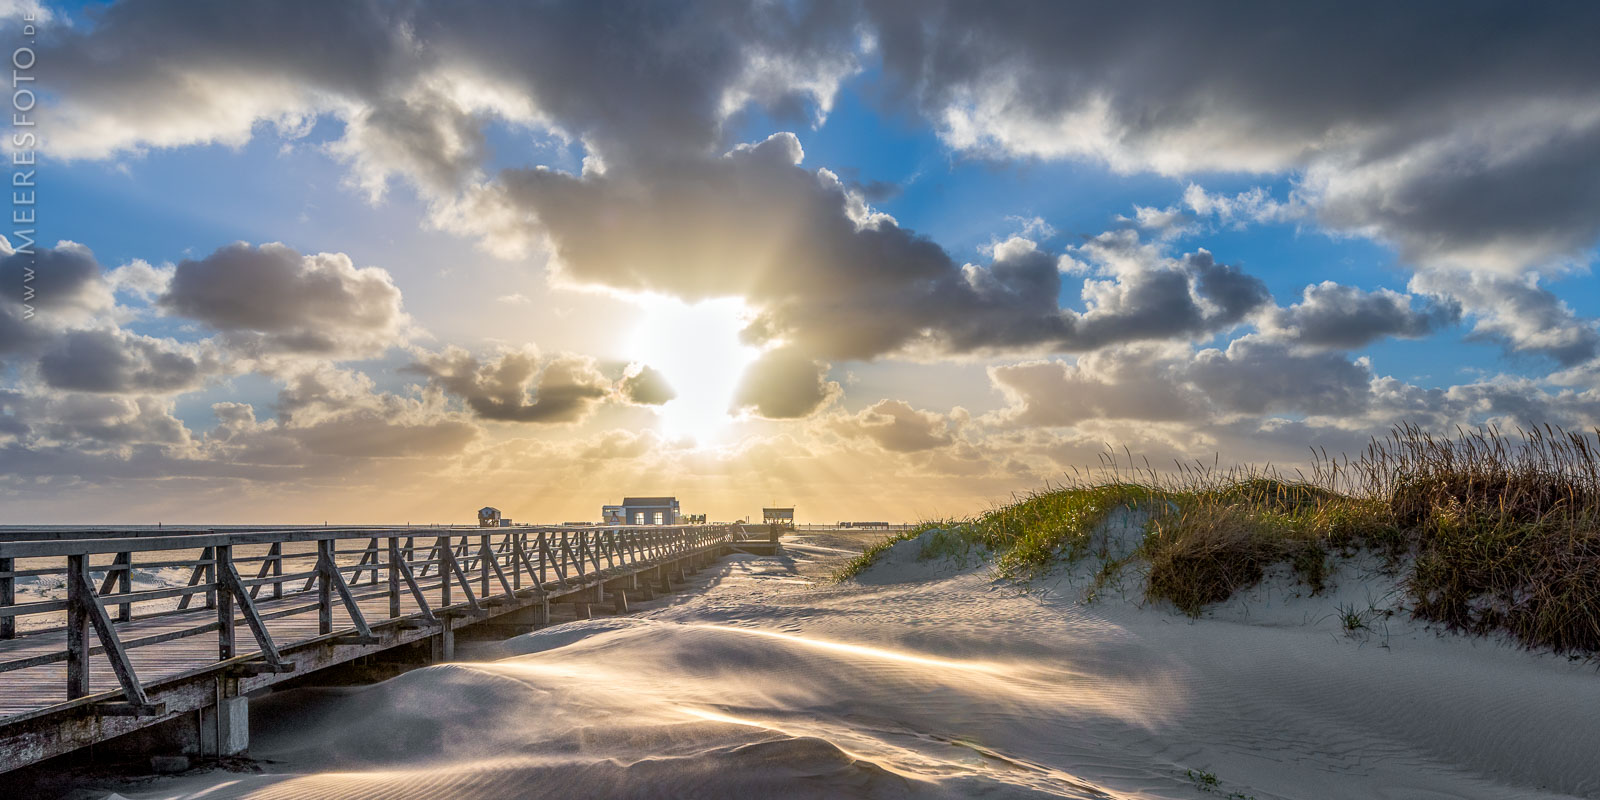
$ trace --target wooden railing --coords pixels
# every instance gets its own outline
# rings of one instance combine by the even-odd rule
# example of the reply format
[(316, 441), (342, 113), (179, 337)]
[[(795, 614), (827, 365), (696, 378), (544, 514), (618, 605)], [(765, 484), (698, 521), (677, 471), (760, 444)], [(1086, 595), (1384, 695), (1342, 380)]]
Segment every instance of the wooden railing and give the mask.
[[(627, 526), (584, 528), (304, 528), (215, 531), (138, 531), (86, 538), (69, 531), (0, 531), (0, 639), (63, 636), (65, 649), (7, 661), (0, 653), (0, 673), (66, 661), (67, 700), (89, 695), (89, 658), (98, 650), (109, 659), (130, 714), (156, 714), (127, 654), (130, 649), (216, 631), (218, 663), (239, 655), (238, 622), (244, 622), (260, 654), (247, 668), (257, 673), (293, 671), (267, 629), (267, 620), (316, 611), (318, 637), (333, 634), (336, 609), (342, 610), (349, 623), (339, 642), (378, 644), (360, 601), (388, 597), (387, 619), (406, 619), (417, 625), (436, 625), (441, 614), (486, 614), (486, 607), (509, 598), (536, 598), (603, 580), (610, 574), (669, 560), (738, 538), (744, 531), (732, 526)], [(216, 612), (200, 621), (129, 640), (120, 635), (119, 624), (171, 615), (194, 616), (202, 608)], [(64, 588), (64, 595), (15, 602), (17, 581), (30, 578)], [(135, 578), (159, 570), (188, 570), (185, 585), (135, 589)]]

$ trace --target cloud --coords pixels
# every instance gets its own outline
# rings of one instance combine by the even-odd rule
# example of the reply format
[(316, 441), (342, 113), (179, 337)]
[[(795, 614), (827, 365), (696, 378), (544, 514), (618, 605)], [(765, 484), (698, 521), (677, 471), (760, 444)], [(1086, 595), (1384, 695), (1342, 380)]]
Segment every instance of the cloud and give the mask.
[[(1203, 334), (1241, 315), (1233, 301), (1253, 304), (1254, 285), (1196, 255), (1186, 275), (1150, 275), (1137, 287), (1091, 286), (1100, 313), (1079, 320), (1056, 304), (1061, 275), (1052, 254), (997, 244), (990, 264), (958, 264), (934, 243), (868, 207), (866, 197), (826, 170), (805, 170), (797, 138), (784, 133), (716, 155), (730, 116), (753, 104), (781, 113), (802, 101), (824, 114), (840, 81), (855, 70), (865, 31), (850, 4), (729, 4), (712, 27), (675, 6), (614, 15), (587, 3), (518, 10), (497, 6), (416, 4), (388, 18), (354, 6), (329, 16), (274, 13), (270, 32), (250, 32), (270, 14), (252, 3), (228, 15), (183, 13), (162, 4), (111, 8), (93, 29), (61, 38), (58, 56), (83, 55), (62, 77), (56, 145), (62, 155), (101, 157), (125, 148), (248, 138), (250, 119), (280, 119), (291, 132), (308, 115), (331, 112), (346, 119), (345, 135), (331, 150), (351, 165), (352, 180), (377, 197), (392, 175), (404, 175), (430, 195), (434, 224), (476, 237), (503, 255), (547, 245), (563, 281), (631, 292), (665, 292), (690, 301), (739, 293), (757, 310), (747, 336), (759, 343), (785, 343), (816, 359), (870, 359), (909, 350), (937, 353), (1078, 350), (1162, 334), (1151, 326), (1176, 309), (1182, 334)], [(540, 167), (483, 175), (482, 126), (494, 118), (544, 128), (583, 144), (590, 167), (576, 175)], [(1175, 306), (1188, 294), (1200, 305), (1214, 289), (1221, 304), (1199, 314)], [(266, 343), (297, 350), (332, 347), (282, 334)], [(154, 123), (146, 111), (167, 101), (183, 109)], [(1049, 236), (1047, 222), (1021, 219), (1027, 235)], [(597, 66), (574, 76), (564, 67), (581, 59)], [(119, 102), (130, 95), (142, 98), (138, 116)], [(239, 79), (229, 92), (209, 82), (227, 76)], [(179, 274), (169, 294), (178, 296), (186, 276)], [(151, 59), (155, 50), (187, 56)]]
[(190, 432), (173, 414), (172, 401), (145, 396), (72, 393), (28, 393), (0, 389), (0, 410), (15, 423), (14, 431), (23, 446), (44, 446), (69, 445), (72, 449), (93, 453), (110, 451), (125, 454), (140, 446), (175, 447), (185, 448), (193, 444)]
[(1006, 427), (1072, 427), (1089, 420), (1135, 420), (1202, 427), (1241, 414), (1258, 415), (1279, 413), (1347, 417), (1366, 411), (1372, 374), (1364, 361), (1351, 362), (1343, 354), (1307, 352), (1251, 334), (1232, 341), (1226, 349), (1206, 348), (1197, 352), (1186, 346), (1173, 344), (1126, 345), (1079, 357), (1075, 364), (1053, 359), (989, 367), (990, 382), (1006, 396), (1008, 406), (985, 417), (988, 422)]
[(936, 412), (920, 410), (901, 400), (885, 399), (877, 402), (858, 413), (835, 421), (830, 427), (845, 436), (870, 439), (886, 450), (899, 453), (920, 452), (952, 444), (951, 420)]
[(291, 362), (277, 377), (283, 383), (275, 402), (276, 420), (257, 423), (252, 406), (225, 402), (212, 407), (221, 425), (204, 439), (208, 456), (243, 463), (306, 465), (329, 459), (387, 459), (454, 456), (482, 438), (482, 428), (449, 408), (441, 392), (432, 389), (410, 396), (376, 390), (375, 382), (365, 373), (324, 362)]
[[(887, 77), (897, 92), (934, 123), (950, 148), (980, 156), (1087, 159), (1120, 171), (1188, 175), (1216, 172), (1302, 175), (1299, 197), (1322, 224), (1336, 231), (1370, 236), (1395, 245), (1409, 263), (1511, 272), (1584, 260), (1600, 234), (1600, 60), (1590, 42), (1600, 10), (1559, 5), (1529, 10), (1508, 27), (1495, 6), (1449, 7), (1449, 25), (1439, 25), (1441, 8), (1430, 4), (1387, 6), (1361, 14), (1343, 5), (1214, 8), (1158, 1), (1108, 7), (1053, 3), (1009, 8), (1003, 14), (979, 3), (868, 1)], [(1256, 215), (1270, 206), (1244, 201), (1234, 218)]]
[(544, 170), (512, 170), (501, 175), (502, 191), (490, 203), (517, 213), (474, 215), (479, 220), (515, 219), (514, 229), (477, 231), (491, 237), (526, 235), (530, 216), (548, 238), (560, 281), (627, 291), (668, 293), (691, 302), (737, 294), (758, 311), (747, 335), (757, 342), (786, 341), (815, 358), (873, 358), (930, 337), (956, 349), (1000, 344), (1000, 340), (1031, 342), (1062, 330), (1052, 292), (1058, 281), (1053, 260), (1040, 255), (960, 270), (940, 247), (870, 211), (830, 173), (799, 168), (802, 152), (794, 135), (780, 134), (712, 159), (675, 160), (623, 172), (579, 176)]
[[(503, 211), (470, 216), (491, 226), (475, 232), (499, 240), (528, 234), (530, 217), (549, 240), (559, 281), (624, 291), (667, 293), (692, 302), (737, 293), (757, 312), (744, 335), (755, 343), (781, 342), (816, 359), (868, 359), (912, 351), (940, 354), (998, 351), (1088, 350), (1120, 342), (1177, 335), (1207, 335), (1232, 326), (1269, 300), (1264, 284), (1200, 250), (1176, 260), (1140, 244), (1131, 231), (1105, 235), (1078, 250), (1088, 259), (1118, 264), (1083, 289), (1089, 308), (1081, 314), (1060, 307), (1061, 259), (1021, 236), (993, 245), (990, 263), (958, 265), (937, 245), (869, 208), (828, 170), (807, 171), (797, 138), (785, 132), (713, 159), (677, 161), (600, 175), (574, 175), (546, 170), (512, 170), (502, 174), (500, 190), (479, 200)], [(512, 219), (509, 230), (492, 224)]]
[(53, 247), (34, 247), (35, 253), (17, 252), (5, 237), (0, 237), (0, 308), (0, 354), (34, 355), (53, 344), (67, 331), (79, 326), (100, 323), (116, 314), (117, 308), (112, 288), (91, 250), (76, 242), (62, 241)]
[(1193, 214), (1203, 217), (1217, 219), (1221, 224), (1239, 229), (1250, 223), (1262, 224), (1290, 221), (1304, 217), (1308, 209), (1294, 197), (1286, 202), (1275, 200), (1263, 187), (1254, 187), (1231, 197), (1207, 192), (1203, 187), (1190, 183), (1184, 191), (1183, 203)]
[(1062, 344), (1069, 350), (1088, 350), (1125, 342), (1208, 335), (1231, 328), (1271, 301), (1265, 283), (1215, 259), (1204, 248), (1173, 260), (1150, 246), (1141, 244), (1133, 230), (1104, 232), (1076, 250), (1111, 279), (1086, 280), (1082, 294), (1088, 306)]
[(1453, 299), (1437, 297), (1425, 299), (1419, 308), (1412, 308), (1413, 297), (1386, 289), (1368, 292), (1355, 287), (1325, 281), (1305, 287), (1302, 301), (1286, 308), (1277, 308), (1263, 316), (1262, 328), (1271, 338), (1317, 348), (1354, 349), (1385, 337), (1422, 338), (1460, 320), (1461, 305)]
[(405, 341), (410, 321), (402, 309), (401, 294), (387, 271), (376, 267), (356, 268), (349, 257), (338, 252), (304, 256), (283, 244), (271, 243), (254, 248), (243, 242), (221, 248), (201, 260), (186, 259), (177, 264), (167, 290), (156, 299), (156, 305), (167, 313), (193, 319), (223, 333), (232, 347), (248, 355), (291, 354), (370, 356)]
[(577, 457), (586, 460), (627, 460), (636, 459), (659, 451), (666, 443), (653, 431), (641, 431), (611, 430), (585, 443)]
[(1339, 353), (1301, 353), (1283, 344), (1248, 335), (1232, 341), (1225, 350), (1207, 349), (1197, 353), (1188, 373), (1197, 387), (1222, 411), (1254, 414), (1271, 413), (1295, 413), (1342, 416), (1357, 414), (1364, 410), (1369, 400), (1369, 385), (1373, 376), (1364, 361), (1352, 362)]
[(412, 423), (395, 421), (369, 415), (354, 415), (302, 428), (287, 429), (283, 433), (296, 441), (312, 454), (355, 459), (437, 457), (457, 454), (482, 435), (481, 429), (467, 421), (446, 419)]
[(827, 365), (810, 359), (791, 349), (779, 348), (764, 353), (748, 366), (737, 389), (734, 402), (736, 408), (753, 408), (758, 415), (771, 419), (785, 419), (809, 416), (842, 393), (839, 384), (826, 380)]
[(1566, 368), (1600, 356), (1600, 322), (1580, 317), (1564, 302), (1549, 290), (1539, 286), (1535, 276), (1517, 278), (1488, 274), (1475, 274), (1457, 270), (1431, 270), (1418, 273), (1409, 284), (1412, 291), (1443, 295), (1458, 301), (1475, 321), (1472, 337), (1500, 343), (1510, 353), (1546, 356)]
[[(549, 436), (486, 444), (486, 422), (578, 423), (609, 402), (656, 405), (673, 396), (658, 371), (641, 366), (614, 382), (588, 357), (523, 349), (412, 351), (423, 386), (394, 391), (343, 363), (410, 343), (414, 329), (389, 274), (337, 254), (303, 255), (282, 245), (236, 245), (169, 267), (134, 261), (108, 273), (73, 242), (40, 251), (49, 270), (0, 250), (0, 348), (21, 388), (0, 395), (0, 457), (12, 487), (39, 475), (340, 483), (384, 480), (399, 461), (434, 480), (508, 472), (590, 483), (596, 474), (640, 480), (756, 474), (783, 492), (852, 459), (830, 492), (876, 494), (858, 475), (892, 475), (918, 491), (993, 492), (1122, 436), (1174, 453), (1280, 454), (1309, 441), (1352, 443), (1393, 420), (1417, 418), (1437, 427), (1490, 419), (1595, 421), (1600, 332), (1551, 290), (1553, 273), (1580, 269), (1600, 234), (1600, 109), (1591, 10), (1533, 8), (1508, 27), (1485, 8), (1388, 7), (1375, 14), (1292, 5), (1239, 11), (1160, 3), (1134, 8), (1036, 4), (1006, 9), (942, 2), (726, 2), (688, 4), (234, 3), (223, 9), (160, 1), (108, 5), (85, 29), (53, 28), (39, 46), (53, 86), (40, 116), (51, 158), (105, 158), (207, 143), (242, 144), (270, 129), (287, 142), (335, 132), (320, 148), (342, 165), (347, 184), (375, 202), (397, 183), (414, 186), (432, 224), (508, 256), (547, 250), (557, 284), (696, 300), (738, 295), (751, 312), (745, 343), (765, 350), (737, 387), (745, 427), (782, 432), (723, 452), (684, 449), (638, 430), (549, 444)], [(1045, 218), (1014, 217), (971, 264), (875, 207), (898, 187), (810, 165), (793, 133), (740, 144), (752, 121), (815, 126), (873, 50), (883, 55), (870, 98), (906, 96), (960, 158), (1070, 159), (1230, 185), (1221, 193), (1191, 182), (1172, 207), (1135, 206), (1122, 228), (1067, 247)], [(1261, 280), (1199, 248), (1175, 249), (1181, 233), (1266, 223), (1302, 223), (1391, 244), (1417, 273), (1406, 294), (1320, 282), (1280, 309)], [(1455, 387), (1410, 385), (1342, 352), (1387, 337), (1425, 337), (1466, 315), (1477, 337), (1567, 367), (1547, 380), (1498, 375)], [(973, 420), (890, 390), (853, 415), (839, 408), (830, 363), (946, 358), (1029, 359), (988, 369), (1007, 405)], [(277, 383), (271, 406), (218, 402), (209, 432), (174, 395), (246, 367)], [(526, 164), (500, 171), (486, 144), (504, 131), (553, 142), (581, 171)], [(11, 290), (35, 267), (38, 314), (26, 321)], [(1196, 350), (1250, 323), (1261, 332)], [(144, 301), (167, 314), (146, 330)], [(1241, 172), (1265, 185), (1236, 193)]]
[(41, 62), (58, 64), (51, 80), (62, 98), (40, 119), (52, 128), (51, 153), (61, 157), (101, 158), (143, 148), (248, 141), (258, 120), (274, 121), (291, 135), (303, 134), (308, 117), (330, 112), (345, 119), (345, 136), (331, 149), (351, 163), (356, 183), (375, 196), (395, 173), (434, 191), (470, 178), (483, 156), (483, 125), (500, 118), (582, 141), (609, 164), (623, 164), (641, 150), (699, 152), (719, 141), (725, 121), (751, 103), (766, 107), (782, 118), (825, 115), (839, 83), (857, 70), (858, 36), (845, 3), (790, 4), (717, 2), (691, 7), (668, 4), (560, 3), (526, 6), (481, 2), (350, 3), (332, 10), (315, 3), (282, 4), (257, 1), (198, 11), (179, 1), (118, 5), (101, 10), (92, 29), (62, 32), (41, 51)]
[(167, 291), (175, 269), (171, 266), (155, 267), (145, 261), (137, 259), (106, 273), (106, 281), (112, 291), (126, 292), (142, 300), (148, 301)]
[(1088, 419), (1125, 419), (1171, 421), (1202, 418), (1208, 410), (1187, 383), (1180, 354), (1167, 345), (1134, 345), (1080, 357), (1075, 364), (1056, 360), (1034, 361), (988, 367), (990, 382), (1007, 396), (1009, 406), (998, 415), (1008, 425), (1035, 427), (1069, 427)]
[[(127, 148), (248, 138), (250, 119), (278, 119), (293, 133), (310, 114), (333, 113), (345, 119), (345, 135), (330, 150), (350, 164), (352, 180), (376, 198), (394, 175), (404, 175), (429, 195), (433, 222), (508, 255), (546, 246), (560, 281), (627, 292), (663, 292), (691, 301), (738, 293), (757, 311), (746, 337), (759, 344), (785, 344), (816, 360), (871, 359), (891, 354), (1079, 351), (1153, 337), (1208, 335), (1236, 323), (1265, 297), (1259, 283), (1196, 252), (1182, 266), (1093, 282), (1084, 293), (1092, 309), (1081, 317), (1058, 306), (1061, 278), (1057, 256), (1023, 244), (1053, 232), (1043, 219), (1019, 219), (1025, 235), (995, 245), (988, 264), (959, 264), (933, 242), (867, 206), (867, 197), (828, 170), (803, 170), (799, 141), (787, 132), (727, 150), (725, 123), (751, 104), (779, 113), (807, 104), (825, 114), (841, 79), (855, 71), (866, 30), (851, 4), (730, 3), (719, 8), (716, 26), (673, 6), (608, 15), (601, 4), (552, 5), (533, 10), (487, 5), (413, 5), (390, 15), (350, 6), (330, 16), (270, 13), (249, 2), (232, 14), (192, 13), (160, 4), (109, 9), (92, 31), (70, 33), (57, 42), (59, 60), (82, 55), (62, 77), (55, 144), (61, 155), (99, 157)], [(497, 119), (549, 130), (584, 146), (588, 166), (578, 175), (540, 167), (483, 174), (483, 125)], [(324, 352), (338, 344), (277, 332), (258, 344), (269, 349)], [(194, 269), (181, 265), (163, 304), (176, 306)], [(217, 292), (181, 308), (197, 316), (227, 293)], [(154, 122), (146, 112), (169, 101), (183, 109)], [(142, 98), (138, 116), (120, 103), (128, 95)], [(580, 60), (596, 66), (574, 75), (565, 67)], [(230, 75), (239, 83), (226, 93), (214, 81)], [(270, 31), (251, 33), (271, 15)], [(153, 60), (151, 51), (185, 54)]]
[(45, 386), (60, 390), (123, 394), (184, 392), (199, 388), (207, 378), (222, 372), (223, 362), (215, 348), (204, 345), (182, 345), (172, 340), (137, 335), (118, 330), (74, 330), (52, 339), (52, 347), (44, 352), (37, 365)]
[(570, 423), (582, 420), (611, 392), (611, 383), (600, 372), (592, 359), (573, 355), (559, 355), (545, 359), (530, 347), (503, 351), (491, 360), (482, 361), (461, 348), (451, 347), (440, 353), (418, 352), (416, 361), (405, 369), (427, 376), (430, 384), (462, 399), (479, 418), (494, 421), (532, 423)]
[(661, 372), (648, 365), (644, 365), (626, 375), (619, 386), (622, 395), (630, 402), (641, 405), (661, 405), (675, 398), (677, 394)]
[(25, 303), (35, 308), (41, 318), (50, 318), (52, 314), (71, 314), (81, 319), (82, 315), (105, 311), (113, 305), (113, 297), (102, 279), (102, 270), (90, 249), (76, 242), (60, 241), (53, 247), (34, 247), (34, 254), (17, 252), (9, 241), (0, 236), (0, 282), (4, 287), (0, 304), (14, 310)]

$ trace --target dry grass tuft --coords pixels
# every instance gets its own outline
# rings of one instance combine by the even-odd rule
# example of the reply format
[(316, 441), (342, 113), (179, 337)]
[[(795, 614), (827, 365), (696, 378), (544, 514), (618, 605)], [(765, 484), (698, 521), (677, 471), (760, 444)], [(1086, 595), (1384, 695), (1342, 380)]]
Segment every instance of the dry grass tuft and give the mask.
[[(1058, 564), (1099, 556), (1105, 580), (1133, 560), (1144, 563), (1147, 599), (1167, 601), (1191, 616), (1259, 582), (1271, 566), (1285, 563), (1314, 594), (1325, 590), (1332, 555), (1366, 550), (1382, 554), (1403, 578), (1415, 616), (1469, 633), (1507, 632), (1526, 647), (1581, 654), (1600, 654), (1600, 429), (1592, 435), (1542, 427), (1507, 435), (1492, 427), (1439, 438), (1408, 424), (1377, 440), (1355, 461), (1316, 454), (1311, 475), (1289, 480), (1269, 470), (1219, 470), (1194, 463), (1164, 475), (1107, 458), (1097, 474), (1076, 474), (1069, 484), (1035, 493), (971, 519), (930, 523), (896, 537), (851, 563), (842, 578), (866, 567), (882, 549), (934, 527), (942, 530), (938, 550), (977, 549), (990, 555), (1002, 576), (1034, 578)], [(1094, 532), (1112, 511), (1125, 506), (1148, 514), (1147, 534), (1133, 557), (1096, 551)]]

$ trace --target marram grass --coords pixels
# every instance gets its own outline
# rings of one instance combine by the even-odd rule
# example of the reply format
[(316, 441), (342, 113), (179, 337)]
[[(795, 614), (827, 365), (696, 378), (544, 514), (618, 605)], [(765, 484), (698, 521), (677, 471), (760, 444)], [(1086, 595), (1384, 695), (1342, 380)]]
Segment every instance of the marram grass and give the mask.
[[(1527, 647), (1581, 655), (1600, 654), (1600, 436), (1544, 427), (1509, 435), (1488, 428), (1436, 438), (1412, 426), (1400, 426), (1353, 461), (1317, 457), (1310, 475), (1291, 480), (1268, 471), (1238, 470), (1224, 472), (1184, 466), (1164, 477), (1150, 470), (1115, 470), (1038, 492), (969, 519), (929, 521), (874, 546), (839, 570), (841, 580), (857, 574), (895, 543), (934, 531), (923, 544), (920, 558), (974, 554), (991, 560), (999, 576), (1021, 580), (1037, 577), (1055, 567), (1093, 557), (1102, 561), (1096, 585), (1115, 579), (1124, 567), (1137, 563), (1145, 575), (1145, 597), (1194, 615), (1259, 582), (1270, 568), (1284, 564), (1314, 594), (1325, 590), (1335, 556), (1367, 551), (1383, 555), (1402, 580), (1413, 616), (1453, 629), (1478, 634), (1505, 632)], [(1120, 507), (1143, 513), (1145, 535), (1131, 554), (1109, 553), (1093, 534)]]

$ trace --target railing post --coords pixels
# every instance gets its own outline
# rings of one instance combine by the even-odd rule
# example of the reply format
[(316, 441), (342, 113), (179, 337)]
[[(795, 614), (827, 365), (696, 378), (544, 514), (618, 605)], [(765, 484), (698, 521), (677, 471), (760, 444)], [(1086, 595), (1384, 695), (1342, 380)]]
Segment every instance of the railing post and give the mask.
[[(14, 560), (9, 557), (0, 557), (0, 576), (0, 607), (8, 607), (15, 604), (14, 578), (11, 574), (14, 568)], [(15, 616), (0, 617), (0, 639), (10, 639), (15, 637)]]
[[(132, 552), (120, 552), (117, 557), (123, 567), (117, 579), (118, 591), (123, 594), (131, 594), (132, 558)], [(120, 603), (116, 621), (129, 621), (131, 617), (131, 603)]]
[(539, 564), (538, 581), (541, 589), (548, 580), (548, 573), (549, 565), (548, 560), (549, 552), (547, 537), (548, 532), (541, 530), (538, 534), (538, 544)]
[(454, 557), (450, 535), (446, 534), (438, 539), (439, 562), (438, 566), (441, 579), (441, 608), (447, 607), (452, 604), (451, 582), (453, 570), (449, 568)]
[[(93, 598), (82, 598), (82, 587), (87, 585), (87, 555), (68, 555), (67, 560), (68, 577), (67, 584), (68, 595), (67, 638), (67, 698), (71, 700), (88, 695), (90, 691), (88, 656), (90, 651), (89, 632), (90, 622), (84, 608), (85, 601), (93, 603)], [(83, 575), (85, 580), (75, 580), (73, 575)]]
[(271, 546), (269, 553), (271, 560), (273, 576), (279, 578), (273, 585), (272, 598), (281, 599), (283, 595), (283, 583), (281, 579), (283, 571), (282, 542), (274, 542)]
[(332, 577), (329, 569), (334, 568), (333, 559), (333, 539), (318, 539), (317, 544), (317, 577), (319, 634), (327, 634), (332, 632)]
[(398, 560), (400, 556), (397, 537), (389, 537), (387, 541), (388, 567), (389, 615), (391, 619), (401, 616), (400, 609), (400, 577)]
[(490, 535), (486, 533), (480, 536), (480, 584), (481, 588), (480, 595), (486, 599), (490, 596), (490, 565), (488, 560), (495, 557), (490, 547)]
[(524, 545), (526, 533), (518, 532), (512, 534), (513, 556), (513, 574), (512, 578), (514, 590), (520, 590), (522, 586), (522, 575), (526, 565), (526, 549)]
[(206, 609), (215, 609), (217, 602), (217, 595), (216, 588), (218, 581), (215, 564), (215, 551), (208, 547), (208, 552), (204, 557), (210, 557), (210, 563), (204, 566), (204, 580), (208, 588), (206, 595)]
[[(233, 594), (227, 590), (216, 591), (219, 630), (218, 647), (219, 660), (226, 660), (236, 656), (236, 645), (233, 604)], [(213, 569), (213, 576), (231, 566), (231, 545), (220, 545), (215, 548), (215, 564), (222, 565), (220, 569)], [(216, 589), (222, 589), (220, 583), (212, 585)]]

